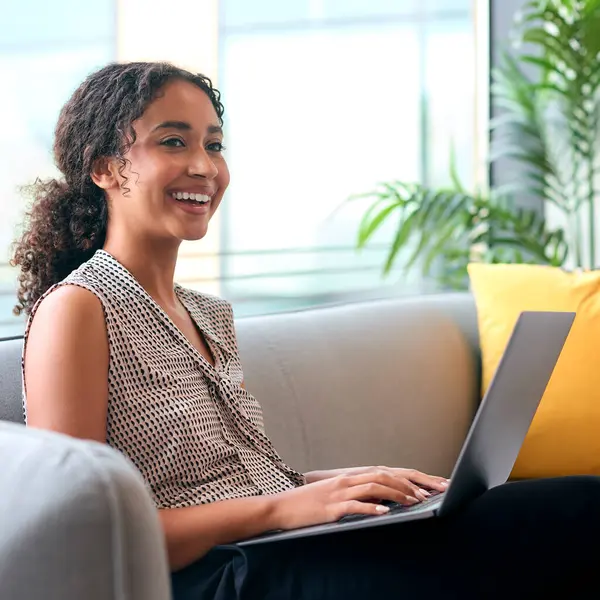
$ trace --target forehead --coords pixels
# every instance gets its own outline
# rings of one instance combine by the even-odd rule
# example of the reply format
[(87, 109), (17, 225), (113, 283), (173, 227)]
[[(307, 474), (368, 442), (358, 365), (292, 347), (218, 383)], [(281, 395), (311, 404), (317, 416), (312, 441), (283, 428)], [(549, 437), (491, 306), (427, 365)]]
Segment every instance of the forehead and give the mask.
[(164, 121), (186, 121), (195, 129), (202, 131), (210, 125), (218, 125), (219, 121), (216, 112), (208, 95), (197, 86), (189, 82), (180, 80), (173, 80), (165, 85), (154, 100), (149, 104), (144, 113), (136, 123), (136, 130), (141, 132), (147, 130)]

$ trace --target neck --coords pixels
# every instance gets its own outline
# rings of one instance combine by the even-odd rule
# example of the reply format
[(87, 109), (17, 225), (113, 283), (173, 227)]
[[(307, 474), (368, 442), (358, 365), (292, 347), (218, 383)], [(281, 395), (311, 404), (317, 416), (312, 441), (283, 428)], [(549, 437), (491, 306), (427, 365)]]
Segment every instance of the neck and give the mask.
[(131, 273), (151, 297), (160, 305), (164, 307), (176, 307), (177, 301), (174, 291), (174, 276), (179, 246), (179, 242), (160, 243), (155, 240), (133, 240), (131, 232), (124, 236), (111, 236), (109, 231), (103, 249), (115, 258)]

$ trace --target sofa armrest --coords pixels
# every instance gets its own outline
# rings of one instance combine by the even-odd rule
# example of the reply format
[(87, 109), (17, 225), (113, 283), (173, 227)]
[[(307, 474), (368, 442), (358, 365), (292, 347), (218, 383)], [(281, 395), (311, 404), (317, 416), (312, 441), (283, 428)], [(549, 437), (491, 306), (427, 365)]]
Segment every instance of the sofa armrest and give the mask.
[(102, 444), (78, 440), (57, 434), (30, 429), (20, 425), (0, 423), (0, 598), (15, 600), (82, 600), (167, 600), (171, 597), (169, 575), (164, 539), (156, 511), (142, 480), (129, 462), (116, 451)]

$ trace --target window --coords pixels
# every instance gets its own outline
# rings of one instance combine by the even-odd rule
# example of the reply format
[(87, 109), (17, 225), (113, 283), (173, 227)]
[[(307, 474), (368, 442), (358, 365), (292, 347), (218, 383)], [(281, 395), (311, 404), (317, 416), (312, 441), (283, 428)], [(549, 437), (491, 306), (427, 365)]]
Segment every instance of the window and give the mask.
[[(476, 19), (473, 0), (205, 0), (196, 3), (191, 0), (99, 0), (89, 5), (78, 0), (25, 0), (5, 6), (0, 32), (0, 76), (4, 84), (0, 104), (5, 120), (0, 148), (0, 336), (22, 333), (23, 320), (13, 317), (15, 274), (8, 266), (9, 249), (25, 207), (17, 188), (39, 176), (55, 176), (51, 153), (53, 131), (60, 108), (87, 73), (112, 60), (169, 60), (211, 76), (224, 94), (227, 156), (232, 176), (231, 186), (206, 240), (183, 244), (176, 276), (179, 283), (229, 298), (239, 316), (368, 297), (426, 292), (433, 288), (415, 272), (406, 277), (399, 267), (384, 281), (380, 271), (395, 224), (387, 223), (371, 246), (360, 253), (355, 251), (356, 230), (366, 204), (344, 202), (350, 195), (367, 191), (380, 181), (399, 179), (439, 184), (446, 180), (451, 143), (455, 148), (460, 173), (468, 186), (475, 179), (482, 110), (477, 108)], [(164, 31), (177, 28), (181, 41), (174, 45)]]
[(470, 1), (458, 0), (291, 0), (287, 2), (223, 0), (221, 4), (219, 78), (226, 108), (228, 159), (233, 181), (222, 209), (222, 294), (234, 303), (238, 314), (268, 312), (357, 297), (426, 291), (429, 285), (416, 274), (406, 277), (399, 268), (386, 280), (381, 279), (381, 268), (394, 223), (383, 229), (372, 247), (358, 254), (354, 249), (357, 226), (366, 204), (355, 203), (338, 210), (348, 196), (370, 190), (377, 182), (396, 179), (440, 184), (447, 179), (451, 144), (455, 148), (461, 175), (467, 184), (473, 180), (475, 167), (475, 60), (474, 19)]
[(0, 112), (3, 116), (0, 150), (0, 281), (0, 336), (18, 335), (23, 331), (23, 319), (16, 319), (11, 313), (15, 300), (15, 272), (8, 267), (11, 245), (26, 208), (18, 187), (31, 182), (37, 177), (50, 177), (56, 175), (51, 153), (53, 132), (60, 109), (75, 88), (90, 71), (114, 59), (115, 53), (114, 0), (98, 0), (91, 5), (77, 0), (21, 0), (5, 4), (0, 27), (0, 80), (4, 86), (0, 98)]

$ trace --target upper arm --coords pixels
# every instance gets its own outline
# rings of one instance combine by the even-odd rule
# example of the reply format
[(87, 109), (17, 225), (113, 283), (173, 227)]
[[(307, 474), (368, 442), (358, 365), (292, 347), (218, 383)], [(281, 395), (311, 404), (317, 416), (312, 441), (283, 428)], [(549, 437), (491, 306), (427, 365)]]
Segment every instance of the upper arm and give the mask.
[(25, 350), (24, 372), (26, 395), (27, 423), (32, 426), (56, 431), (77, 437), (105, 442), (108, 395), (108, 379), (109, 349), (103, 310), (100, 300), (87, 289), (71, 285), (59, 287), (41, 302), (31, 323)]

